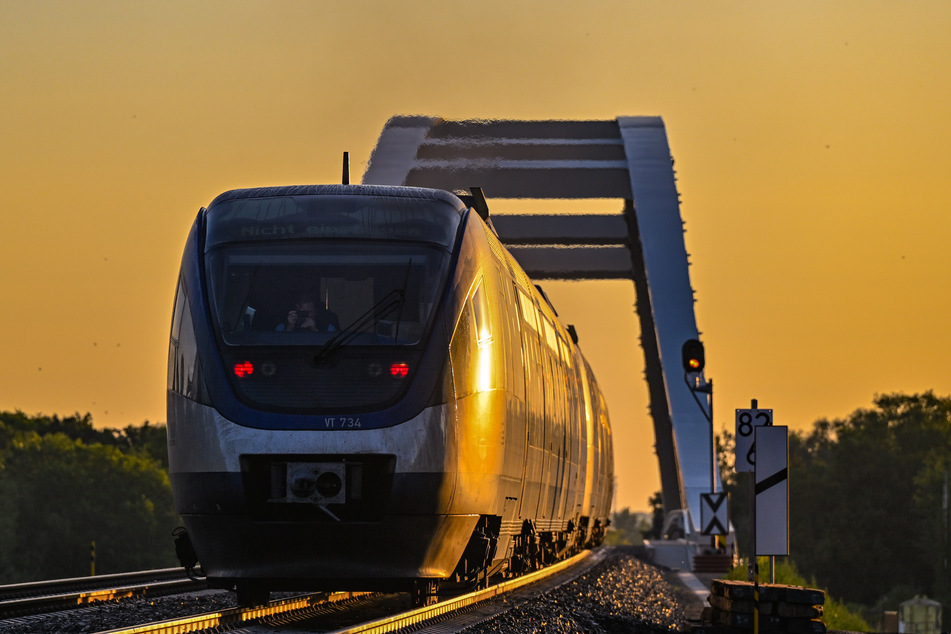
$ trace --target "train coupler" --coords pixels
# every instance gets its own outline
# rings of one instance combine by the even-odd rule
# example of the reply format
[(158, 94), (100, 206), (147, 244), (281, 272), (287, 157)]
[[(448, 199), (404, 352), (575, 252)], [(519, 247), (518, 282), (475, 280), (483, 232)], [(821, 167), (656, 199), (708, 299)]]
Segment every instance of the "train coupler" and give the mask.
[(178, 527), (173, 532), (176, 555), (180, 563), (185, 570), (187, 576), (193, 580), (204, 575), (196, 572), (195, 569), (198, 564), (198, 557), (187, 531), (184, 527)]

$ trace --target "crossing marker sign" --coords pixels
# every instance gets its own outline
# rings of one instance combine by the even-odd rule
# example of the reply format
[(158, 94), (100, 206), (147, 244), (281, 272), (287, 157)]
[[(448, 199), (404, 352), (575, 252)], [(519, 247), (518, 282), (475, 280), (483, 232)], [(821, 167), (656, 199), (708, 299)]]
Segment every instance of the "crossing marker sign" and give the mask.
[(729, 506), (728, 497), (728, 493), (724, 492), (717, 493), (701, 493), (701, 535), (728, 535), (729, 517), (728, 510)]

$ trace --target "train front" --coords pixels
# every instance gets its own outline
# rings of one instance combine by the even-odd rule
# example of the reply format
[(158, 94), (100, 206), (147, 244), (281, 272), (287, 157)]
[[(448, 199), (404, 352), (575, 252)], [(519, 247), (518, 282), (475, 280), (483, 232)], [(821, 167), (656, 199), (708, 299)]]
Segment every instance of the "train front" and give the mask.
[(441, 304), (453, 302), (445, 291), (464, 205), (449, 193), (428, 190), (356, 186), (313, 186), (232, 191), (221, 195), (197, 217), (186, 245), (173, 316), (168, 371), (168, 417), (170, 472), (175, 501), (210, 583), (243, 591), (281, 589), (393, 588), (413, 579), (445, 577), (452, 572), (478, 518), (448, 514), (454, 483), (450, 467), (455, 440), (444, 396), (446, 359), (452, 324)]

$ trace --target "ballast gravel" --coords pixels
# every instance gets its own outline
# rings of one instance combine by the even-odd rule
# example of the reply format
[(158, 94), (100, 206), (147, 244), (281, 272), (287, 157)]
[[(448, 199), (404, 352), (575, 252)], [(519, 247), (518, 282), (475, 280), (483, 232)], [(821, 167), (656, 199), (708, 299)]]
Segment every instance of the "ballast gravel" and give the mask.
[(178, 618), (190, 615), (217, 611), (236, 607), (235, 595), (227, 591), (206, 590), (195, 594), (160, 597), (145, 600), (111, 601), (94, 604), (88, 607), (42, 615), (28, 616), (8, 621), (0, 621), (0, 634), (89, 634), (146, 623)]
[(684, 604), (692, 598), (685, 589), (667, 581), (661, 570), (636, 558), (631, 548), (614, 548), (601, 563), (583, 576), (539, 597), (531, 599), (490, 620), (464, 630), (465, 634), (528, 633), (588, 633), (592, 634), (630, 632), (643, 633), (680, 632), (685, 630)]

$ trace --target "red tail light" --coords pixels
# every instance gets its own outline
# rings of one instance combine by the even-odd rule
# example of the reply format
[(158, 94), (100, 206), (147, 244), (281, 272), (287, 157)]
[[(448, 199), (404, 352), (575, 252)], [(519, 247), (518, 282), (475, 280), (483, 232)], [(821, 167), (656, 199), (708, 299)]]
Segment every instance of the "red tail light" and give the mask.
[(234, 369), (234, 373), (237, 377), (241, 378), (252, 375), (254, 370), (253, 364), (249, 361), (245, 361), (240, 363), (235, 364)]
[(407, 376), (409, 369), (409, 365), (406, 363), (393, 363), (390, 368), (390, 372), (393, 377), (400, 378)]

